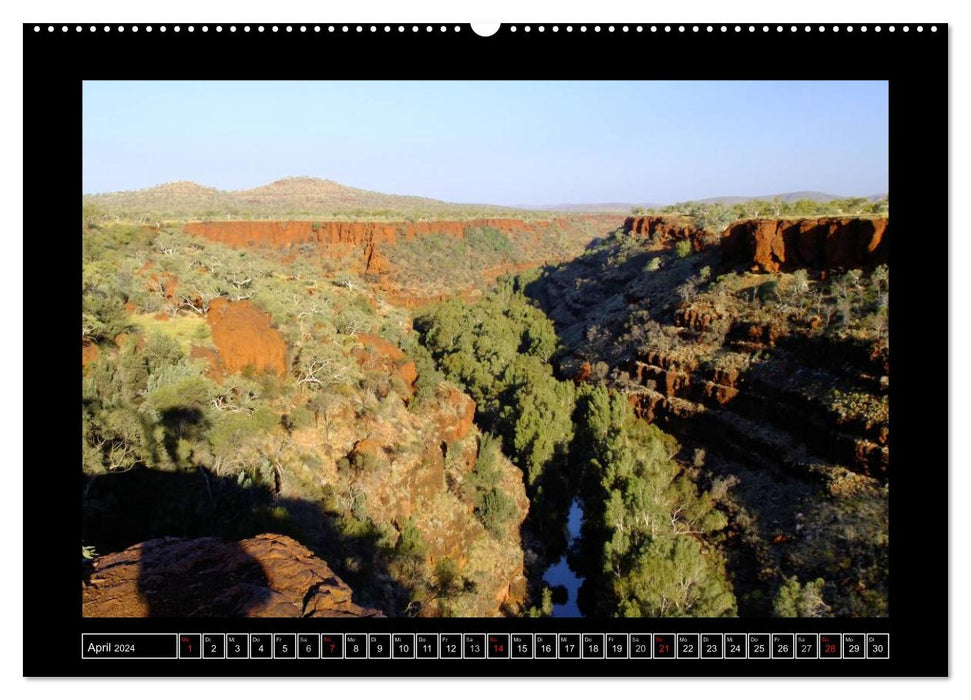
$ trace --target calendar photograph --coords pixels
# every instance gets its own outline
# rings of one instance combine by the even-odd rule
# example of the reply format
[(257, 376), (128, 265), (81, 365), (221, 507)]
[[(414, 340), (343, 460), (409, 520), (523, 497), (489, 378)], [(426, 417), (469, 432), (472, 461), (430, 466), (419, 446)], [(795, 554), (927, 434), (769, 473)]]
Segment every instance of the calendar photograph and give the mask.
[(883, 618), (890, 614), (890, 312), (889, 83), (884, 80), (84, 80), (81, 89), (81, 522), (82, 615), (87, 618)]

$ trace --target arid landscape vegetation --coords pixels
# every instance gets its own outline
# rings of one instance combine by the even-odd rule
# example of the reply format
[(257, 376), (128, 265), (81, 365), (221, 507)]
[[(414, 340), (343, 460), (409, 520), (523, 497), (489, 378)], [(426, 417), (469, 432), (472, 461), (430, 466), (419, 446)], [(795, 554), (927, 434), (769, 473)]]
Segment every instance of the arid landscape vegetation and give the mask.
[[(886, 197), (690, 202), (626, 212), (523, 210), (385, 195), (312, 178), (288, 178), (257, 189), (229, 192), (184, 182), (139, 191), (85, 196), (82, 229), (82, 401), (83, 606), (88, 616), (551, 616), (568, 596), (586, 616), (882, 616), (887, 614), (889, 446), (889, 217)], [(548, 571), (562, 560), (583, 584), (570, 592)], [(575, 531), (567, 526), (570, 512), (583, 514)]]

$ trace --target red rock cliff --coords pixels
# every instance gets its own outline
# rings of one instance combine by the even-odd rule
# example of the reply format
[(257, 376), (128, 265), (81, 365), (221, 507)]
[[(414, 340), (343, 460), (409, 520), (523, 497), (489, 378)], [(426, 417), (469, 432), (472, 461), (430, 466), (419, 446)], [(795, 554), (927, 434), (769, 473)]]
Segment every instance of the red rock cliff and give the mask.
[(888, 262), (889, 224), (886, 218), (819, 218), (815, 219), (783, 220), (765, 219), (739, 221), (729, 227), (722, 236), (721, 243), (724, 265), (743, 265), (759, 272), (790, 271), (801, 268), (822, 270), (870, 267)]
[(666, 247), (674, 244), (681, 240), (691, 240), (693, 246), (696, 250), (701, 248), (703, 244), (704, 230), (697, 227), (672, 218), (657, 216), (648, 216), (636, 217), (632, 216), (626, 218), (624, 224), (624, 232), (650, 237), (655, 243)]
[(242, 247), (263, 245), (278, 247), (307, 243), (364, 245), (388, 243), (393, 245), (399, 237), (409, 240), (421, 235), (435, 233), (463, 237), (467, 228), (491, 227), (507, 233), (533, 231), (532, 223), (516, 219), (477, 219), (465, 221), (404, 222), (378, 222), (240, 221), (193, 222), (184, 224), (184, 230), (188, 233), (201, 236), (213, 241), (236, 247)]

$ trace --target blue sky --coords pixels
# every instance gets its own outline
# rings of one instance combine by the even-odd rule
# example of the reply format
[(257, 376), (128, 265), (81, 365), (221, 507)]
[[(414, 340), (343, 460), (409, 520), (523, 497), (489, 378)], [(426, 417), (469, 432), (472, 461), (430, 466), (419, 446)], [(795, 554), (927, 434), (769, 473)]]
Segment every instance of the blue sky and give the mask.
[(868, 195), (888, 190), (888, 91), (886, 82), (649, 82), (645, 81), (451, 82), (145, 82), (88, 81), (83, 90), (83, 188), (86, 193), (136, 189), (185, 179), (222, 189), (246, 189), (288, 176), (309, 175), (381, 192), (426, 196), (450, 201), (507, 204), (550, 204), (608, 202), (668, 202), (719, 195), (756, 195), (799, 190), (817, 190), (840, 195)]

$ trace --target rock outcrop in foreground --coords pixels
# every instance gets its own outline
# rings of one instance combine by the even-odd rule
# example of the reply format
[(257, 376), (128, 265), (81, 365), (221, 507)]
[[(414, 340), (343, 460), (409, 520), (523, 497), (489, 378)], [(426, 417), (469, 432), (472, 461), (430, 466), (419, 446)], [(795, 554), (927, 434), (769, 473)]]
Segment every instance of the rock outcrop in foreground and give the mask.
[(293, 539), (278, 534), (262, 534), (236, 543), (214, 538), (164, 538), (140, 543), (122, 551), (97, 558), (83, 592), (83, 615), (87, 617), (384, 617), (380, 611), (359, 606), (352, 602), (352, 591), (326, 564)]

